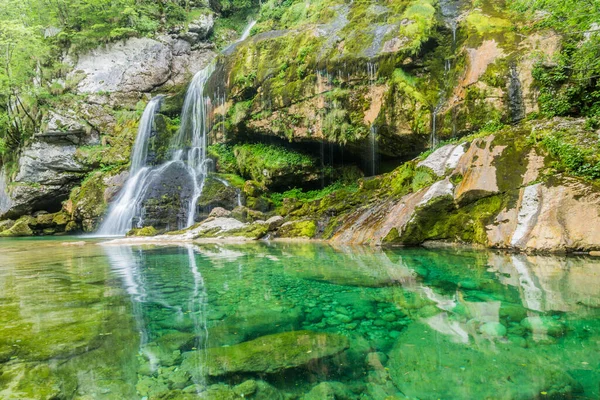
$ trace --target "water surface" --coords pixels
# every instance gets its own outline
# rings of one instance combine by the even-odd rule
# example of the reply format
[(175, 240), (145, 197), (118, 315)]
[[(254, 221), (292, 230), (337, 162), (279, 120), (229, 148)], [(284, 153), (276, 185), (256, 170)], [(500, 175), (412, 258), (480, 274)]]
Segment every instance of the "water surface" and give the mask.
[(555, 398), (596, 399), (600, 397), (600, 259), (581, 257), (547, 257), (483, 251), (410, 249), (380, 250), (309, 243), (259, 243), (236, 245), (141, 246), (101, 245), (94, 241), (65, 246), (72, 238), (47, 239), (9, 239), (0, 241), (0, 399), (238, 399), (383, 399), (406, 398), (433, 399), (510, 399)]

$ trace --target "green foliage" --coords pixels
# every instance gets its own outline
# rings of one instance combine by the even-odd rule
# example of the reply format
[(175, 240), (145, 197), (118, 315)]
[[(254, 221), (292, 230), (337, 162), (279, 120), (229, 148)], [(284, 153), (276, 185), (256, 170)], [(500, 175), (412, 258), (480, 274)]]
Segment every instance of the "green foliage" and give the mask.
[(589, 1), (584, 5), (578, 0), (514, 0), (511, 5), (516, 12), (536, 20), (533, 29), (550, 29), (563, 36), (561, 50), (550, 60), (540, 58), (533, 71), (533, 75), (540, 88), (539, 104), (542, 114), (547, 117), (560, 116), (600, 116), (600, 34), (596, 24), (600, 9), (600, 1)]
[(232, 146), (225, 144), (215, 144), (208, 147), (208, 155), (215, 160), (217, 170), (222, 173), (231, 173), (235, 174), (238, 173), (237, 163)]
[(272, 193), (270, 197), (273, 203), (277, 207), (283, 206), (283, 199), (294, 199), (303, 202), (309, 202), (321, 199), (339, 190), (343, 190), (351, 192), (354, 192), (358, 190), (358, 185), (354, 184), (349, 184), (341, 182), (336, 182), (322, 189), (318, 190), (304, 191), (298, 188), (295, 188), (282, 193)]
[(542, 146), (554, 157), (557, 159), (553, 166), (559, 171), (563, 171), (589, 179), (600, 179), (600, 160), (597, 154), (598, 149), (583, 149), (565, 140), (564, 136), (560, 133), (554, 133), (544, 137), (541, 142)]

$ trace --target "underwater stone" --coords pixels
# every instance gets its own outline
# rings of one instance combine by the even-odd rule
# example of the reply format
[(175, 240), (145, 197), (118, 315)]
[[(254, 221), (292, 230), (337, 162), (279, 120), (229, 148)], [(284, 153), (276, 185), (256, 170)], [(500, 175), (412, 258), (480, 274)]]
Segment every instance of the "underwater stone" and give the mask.
[(455, 342), (453, 336), (439, 333), (426, 324), (414, 323), (404, 331), (389, 355), (390, 359), (387, 365), (393, 382), (406, 397), (423, 399), (454, 398), (500, 399), (537, 398), (540, 392), (549, 390), (550, 388), (571, 391), (576, 390), (577, 384), (560, 366), (548, 362), (544, 353), (507, 343), (481, 341), (476, 348)]
[(349, 347), (349, 342), (347, 338), (340, 335), (325, 333), (317, 333), (309, 331), (294, 331), (264, 336), (254, 340), (227, 347), (211, 348), (207, 349), (207, 368), (209, 376), (220, 376), (229, 374), (254, 372), (259, 373), (272, 373), (286, 369), (302, 366), (310, 362), (338, 354)]
[(255, 393), (257, 389), (257, 384), (255, 380), (248, 380), (234, 387), (234, 392), (238, 395), (242, 397), (246, 397), (251, 395)]
[(482, 334), (488, 337), (503, 337), (506, 335), (507, 331), (506, 327), (500, 323), (496, 322), (488, 322), (483, 324), (479, 329)]
[(215, 347), (235, 344), (265, 335), (288, 330), (299, 329), (301, 321), (301, 312), (299, 308), (294, 308), (285, 310), (261, 307), (257, 308), (240, 309), (237, 314), (228, 317), (209, 328), (209, 333), (207, 341), (209, 347)]
[(527, 317), (521, 321), (521, 325), (529, 331), (535, 334), (539, 333), (542, 334), (547, 334), (551, 336), (558, 337), (562, 336), (566, 333), (566, 328), (564, 324), (560, 321), (554, 319), (550, 317), (544, 317), (534, 316), (532, 317)]
[(312, 388), (310, 392), (305, 395), (302, 399), (305, 400), (352, 400), (357, 397), (343, 384), (339, 382), (322, 382)]

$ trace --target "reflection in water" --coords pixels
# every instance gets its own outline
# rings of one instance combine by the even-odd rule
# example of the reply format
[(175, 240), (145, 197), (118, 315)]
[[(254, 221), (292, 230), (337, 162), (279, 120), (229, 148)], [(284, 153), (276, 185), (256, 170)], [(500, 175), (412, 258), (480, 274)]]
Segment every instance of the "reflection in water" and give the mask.
[[(546, 257), (477, 251), (411, 249), (378, 251), (368, 248), (336, 247), (320, 244), (264, 243), (168, 247), (88, 246), (67, 249), (49, 241), (31, 250), (31, 241), (0, 241), (0, 297), (0, 398), (32, 398), (24, 394), (33, 384), (38, 391), (68, 398), (128, 399), (199, 398), (244, 398), (268, 399), (333, 397), (350, 399), (421, 398), (599, 398), (600, 377), (600, 259)], [(24, 373), (30, 370), (49, 378), (41, 382)]]
[[(207, 325), (207, 293), (204, 280), (196, 262), (195, 246), (189, 244), (182, 248), (187, 257), (177, 257), (177, 265), (159, 264), (155, 267), (149, 267), (148, 257), (152, 250), (128, 246), (104, 246), (106, 254), (112, 268), (118, 276), (122, 278), (123, 285), (130, 297), (137, 328), (140, 334), (140, 352), (142, 356), (142, 370), (145, 359), (149, 364), (149, 368), (152, 373), (156, 373), (165, 362), (161, 340), (171, 332), (164, 329), (152, 330), (150, 324), (158, 308), (173, 316), (179, 325), (191, 327), (191, 334), (187, 337), (194, 345), (190, 348), (197, 351), (191, 352), (188, 362), (195, 369), (195, 373), (191, 375), (199, 393), (206, 388), (206, 375), (205, 370), (208, 332)], [(156, 267), (180, 274), (177, 278), (185, 282), (189, 279), (189, 285), (179, 286), (177, 290), (166, 286), (167, 282), (156, 281), (152, 271)], [(167, 360), (165, 364), (169, 364), (171, 360)]]

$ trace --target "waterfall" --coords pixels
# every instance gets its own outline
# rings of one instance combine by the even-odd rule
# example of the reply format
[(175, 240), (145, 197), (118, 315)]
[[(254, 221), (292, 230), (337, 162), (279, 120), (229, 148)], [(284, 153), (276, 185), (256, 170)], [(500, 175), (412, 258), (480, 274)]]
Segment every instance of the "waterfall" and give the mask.
[(12, 206), (12, 201), (8, 193), (8, 188), (6, 174), (3, 168), (0, 168), (0, 215), (6, 213)]
[(157, 96), (150, 101), (146, 107), (139, 124), (137, 136), (132, 151), (131, 164), (129, 172), (129, 177), (116, 201), (111, 206), (108, 214), (97, 234), (103, 236), (125, 235), (133, 226), (133, 221), (135, 217), (139, 215), (139, 210), (147, 188), (147, 183), (151, 177), (155, 175), (153, 170), (146, 165), (147, 154), (148, 150), (148, 142), (153, 132), (155, 115), (159, 111), (163, 96)]
[(439, 144), (439, 140), (437, 130), (437, 116), (439, 112), (442, 108), (444, 104), (444, 99), (442, 96), (437, 106), (433, 109), (432, 114), (432, 128), (431, 133), (430, 144), (432, 149)]
[(197, 201), (201, 195), (208, 169), (209, 159), (207, 158), (208, 134), (212, 126), (212, 121), (210, 117), (213, 108), (210, 98), (204, 95), (205, 85), (215, 69), (216, 64), (212, 63), (195, 75), (187, 91), (181, 116), (182, 123), (175, 144), (176, 150), (188, 147), (187, 154), (181, 150), (177, 150), (174, 155), (173, 161), (183, 161), (187, 156), (187, 170), (194, 187), (193, 194), (190, 199), (187, 212), (186, 227), (193, 226), (195, 218)]
[[(210, 97), (205, 95), (206, 84), (216, 68), (214, 61), (194, 76), (187, 90), (181, 115), (181, 126), (172, 144), (174, 150), (171, 160), (158, 167), (151, 167), (146, 165), (148, 142), (154, 126), (154, 118), (160, 107), (162, 95), (152, 99), (146, 108), (142, 117), (133, 151), (129, 178), (115, 202), (111, 205), (107, 217), (98, 232), (98, 236), (114, 236), (126, 234), (134, 225), (134, 220), (138, 218), (136, 226), (143, 227), (143, 203), (153, 183), (158, 181), (166, 170), (174, 164), (178, 164), (186, 170), (193, 190), (188, 202), (185, 212), (185, 227), (191, 227), (195, 222), (197, 202), (202, 193), (211, 160), (207, 157), (208, 135), (213, 125), (212, 114), (214, 108)], [(251, 21), (239, 39), (234, 43), (226, 48), (223, 52), (231, 51), (240, 42), (247, 39), (256, 21)], [(224, 96), (217, 96), (216, 102), (224, 102)]]

